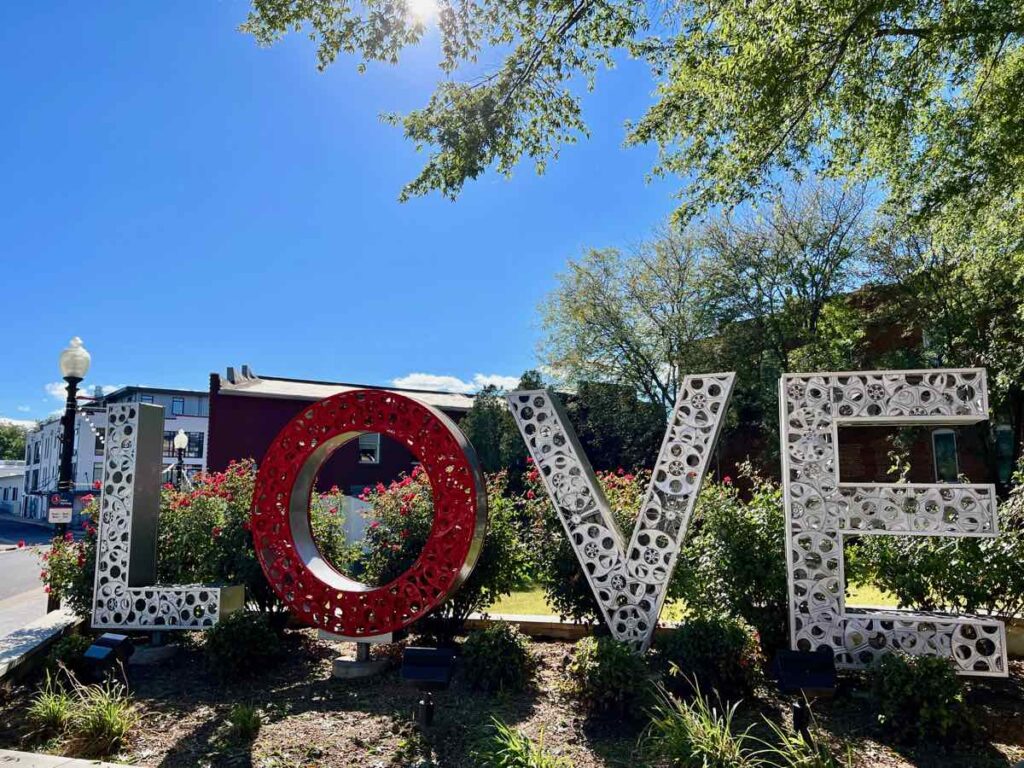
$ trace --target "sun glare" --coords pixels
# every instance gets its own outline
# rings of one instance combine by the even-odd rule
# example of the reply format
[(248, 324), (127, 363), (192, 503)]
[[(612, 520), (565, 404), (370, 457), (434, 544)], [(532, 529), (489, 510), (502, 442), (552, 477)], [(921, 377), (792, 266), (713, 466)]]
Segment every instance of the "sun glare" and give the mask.
[(433, 19), (437, 14), (438, 9), (437, 0), (407, 0), (407, 5), (408, 11), (412, 18), (420, 22), (426, 23)]

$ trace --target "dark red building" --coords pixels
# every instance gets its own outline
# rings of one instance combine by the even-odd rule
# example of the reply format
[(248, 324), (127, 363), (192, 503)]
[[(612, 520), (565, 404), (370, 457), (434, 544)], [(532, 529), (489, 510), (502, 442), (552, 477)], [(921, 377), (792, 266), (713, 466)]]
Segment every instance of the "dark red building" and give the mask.
[[(239, 373), (230, 367), (224, 377), (214, 373), (210, 377), (208, 468), (212, 471), (222, 470), (233, 460), (250, 458), (259, 463), (278, 432), (308, 404), (342, 392), (358, 389), (373, 389), (399, 393), (439, 409), (457, 423), (472, 406), (473, 395), (379, 387), (346, 383), (325, 382), (275, 377), (257, 376), (245, 365)], [(388, 483), (413, 467), (414, 459), (411, 453), (399, 444), (377, 435), (366, 435), (341, 447), (324, 465), (319, 476), (318, 487), (325, 490), (334, 484), (350, 495), (358, 495), (363, 488), (381, 482)]]

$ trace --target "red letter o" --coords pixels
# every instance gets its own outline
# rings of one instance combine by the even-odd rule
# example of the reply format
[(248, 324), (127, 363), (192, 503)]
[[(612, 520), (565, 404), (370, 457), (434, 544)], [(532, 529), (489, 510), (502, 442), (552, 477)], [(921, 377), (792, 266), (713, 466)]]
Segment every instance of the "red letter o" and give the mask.
[[(432, 407), (398, 394), (368, 390), (358, 390), (339, 394), (309, 406), (284, 427), (272, 443), (259, 469), (253, 501), (251, 527), (257, 556), (272, 589), (297, 617), (312, 625), (343, 636), (370, 637), (402, 629), (441, 603), (467, 579), (482, 549), (486, 526), (487, 506), (484, 479), (471, 445), (450, 419)], [(338, 447), (364, 433), (379, 433), (390, 437), (408, 449), (421, 464), (430, 481), (434, 506), (433, 525), (423, 550), (414, 564), (392, 582), (379, 587), (368, 587), (341, 574), (320, 555), (312, 536), (309, 520), (310, 497), (319, 468)]]

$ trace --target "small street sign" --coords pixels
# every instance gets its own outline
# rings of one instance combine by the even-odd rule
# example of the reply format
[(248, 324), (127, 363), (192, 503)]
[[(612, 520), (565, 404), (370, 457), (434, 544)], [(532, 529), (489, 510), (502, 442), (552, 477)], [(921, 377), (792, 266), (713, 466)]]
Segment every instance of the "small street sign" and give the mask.
[(73, 494), (64, 492), (58, 492), (50, 495), (49, 499), (48, 514), (48, 521), (52, 524), (68, 524), (72, 522), (73, 506)]

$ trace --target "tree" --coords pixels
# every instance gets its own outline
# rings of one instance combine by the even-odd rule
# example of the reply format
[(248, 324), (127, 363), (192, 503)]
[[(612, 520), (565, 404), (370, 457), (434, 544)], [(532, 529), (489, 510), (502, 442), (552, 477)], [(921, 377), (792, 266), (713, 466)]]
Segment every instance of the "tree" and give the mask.
[[(483, 470), (490, 473), (505, 469), (520, 472), (525, 468), (527, 453), (517, 427), (504, 399), (504, 393), (492, 384), (477, 393), (472, 407), (459, 423), (459, 427), (473, 445)], [(517, 389), (540, 389), (544, 386), (542, 376), (536, 370), (528, 370), (521, 376)]]
[[(628, 132), (629, 144), (657, 143), (661, 151), (654, 173), (688, 179), (680, 194), (685, 215), (739, 203), (778, 183), (784, 173), (814, 167), (834, 176), (855, 175), (882, 179), (898, 209), (933, 217), (951, 202), (979, 211), (1020, 191), (1024, 177), (1024, 113), (1018, 108), (1024, 91), (1024, 7), (1015, 0), (880, 0), (870, 3), (847, 0), (694, 0), (664, 4), (638, 0), (508, 3), (497, 0), (438, 0), (442, 76), (424, 108), (391, 118), (418, 147), (432, 147), (424, 169), (403, 191), (403, 198), (436, 189), (451, 198), (490, 166), (506, 174), (525, 156), (541, 170), (563, 145), (587, 134), (580, 101), (584, 88), (594, 88), (596, 71), (627, 55), (649, 63), (658, 99)], [(421, 40), (426, 27), (403, 0), (255, 0), (243, 29), (269, 45), (287, 32), (305, 27), (316, 42), (319, 67), (327, 67), (341, 53), (356, 54), (362, 62), (397, 62), (400, 50)], [(478, 65), (484, 53), (502, 62), (491, 71)]]
[(550, 366), (566, 381), (603, 381), (627, 385), (650, 402), (659, 404), (665, 413), (673, 406), (679, 384), (687, 372), (708, 372), (709, 347), (713, 347), (717, 326), (717, 312), (703, 267), (704, 261), (697, 240), (689, 233), (665, 229), (626, 256), (616, 249), (592, 250), (581, 259), (569, 262), (569, 270), (558, 278), (558, 286), (542, 307), (545, 330), (544, 354)]
[[(1012, 468), (1021, 459), (1024, 440), (1024, 234), (1019, 223), (1024, 220), (1024, 195), (1018, 195), (979, 218), (966, 211), (948, 217), (932, 226), (901, 230), (893, 221), (884, 227), (886, 243), (874, 256), (884, 276), (891, 282), (899, 299), (892, 304), (904, 324), (919, 329), (923, 341), (919, 363), (929, 366), (960, 367), (985, 367), (988, 374), (990, 405), (994, 420), (1009, 426), (1011, 435), (1010, 456), (1001, 456), (994, 435), (990, 435), (988, 461), (994, 471), (1001, 460)], [(993, 471), (1005, 491), (1009, 488), (1009, 476)]]
[(0, 422), (0, 460), (17, 460), (24, 459), (27, 434), (27, 429), (16, 424), (4, 423)]
[(587, 458), (595, 470), (613, 471), (623, 468), (633, 471), (641, 468), (652, 469), (665, 434), (667, 414), (659, 404), (640, 399), (632, 388), (617, 384), (602, 382), (581, 382), (575, 393), (564, 397), (567, 413)]
[(778, 372), (792, 371), (792, 352), (801, 346), (819, 344), (823, 321), (835, 320), (826, 313), (831, 301), (861, 284), (869, 257), (869, 232), (866, 222), (866, 199), (863, 191), (825, 185), (800, 190), (777, 199), (766, 214), (755, 209), (742, 215), (719, 217), (709, 225), (703, 238), (713, 258), (708, 262), (723, 323), (752, 322), (763, 337)]

